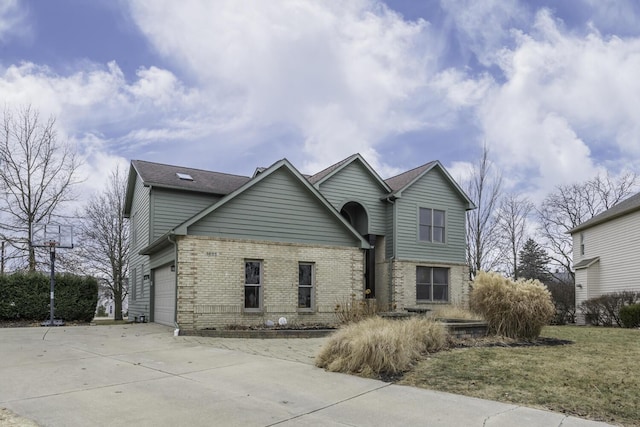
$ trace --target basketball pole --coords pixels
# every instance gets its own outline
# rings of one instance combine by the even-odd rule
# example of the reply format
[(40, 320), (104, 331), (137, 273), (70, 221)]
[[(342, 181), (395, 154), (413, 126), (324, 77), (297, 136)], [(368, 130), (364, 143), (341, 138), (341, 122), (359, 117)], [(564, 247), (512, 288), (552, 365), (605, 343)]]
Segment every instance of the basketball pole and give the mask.
[(51, 268), (50, 277), (50, 326), (54, 326), (54, 298), (55, 276), (55, 243), (50, 242), (50, 264)]

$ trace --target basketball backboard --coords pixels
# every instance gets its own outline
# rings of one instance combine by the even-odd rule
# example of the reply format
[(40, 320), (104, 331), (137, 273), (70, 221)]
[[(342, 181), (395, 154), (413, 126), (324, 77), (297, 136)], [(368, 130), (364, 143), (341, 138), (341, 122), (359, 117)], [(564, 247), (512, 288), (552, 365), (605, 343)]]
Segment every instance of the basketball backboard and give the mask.
[(33, 227), (31, 239), (31, 246), (38, 247), (50, 247), (65, 248), (69, 249), (73, 248), (73, 229), (71, 225), (48, 224), (37, 224)]

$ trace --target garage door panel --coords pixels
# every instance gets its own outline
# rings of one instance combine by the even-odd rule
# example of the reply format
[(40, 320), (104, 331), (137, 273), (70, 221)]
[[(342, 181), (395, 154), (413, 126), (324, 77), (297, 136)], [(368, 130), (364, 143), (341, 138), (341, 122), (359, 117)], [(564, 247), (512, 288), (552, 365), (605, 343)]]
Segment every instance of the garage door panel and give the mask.
[(170, 326), (174, 326), (175, 304), (175, 273), (171, 271), (171, 266), (166, 266), (154, 270), (154, 318), (154, 322)]

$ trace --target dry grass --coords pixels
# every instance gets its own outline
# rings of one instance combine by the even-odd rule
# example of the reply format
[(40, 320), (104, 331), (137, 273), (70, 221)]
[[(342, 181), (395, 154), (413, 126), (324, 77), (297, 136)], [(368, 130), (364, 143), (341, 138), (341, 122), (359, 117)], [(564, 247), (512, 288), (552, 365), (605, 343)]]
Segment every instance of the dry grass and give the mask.
[(444, 305), (446, 306), (439, 307), (430, 313), (429, 312), (429, 317), (433, 319), (452, 319), (475, 320), (483, 320), (482, 316), (478, 314), (472, 312), (466, 308), (459, 305)]
[(637, 365), (640, 358), (640, 330), (566, 326), (552, 326), (543, 329), (542, 336), (573, 341), (573, 344), (558, 346), (504, 347), (466, 348), (436, 353), (420, 361), (404, 377), (400, 383), (459, 394), (547, 409), (582, 417), (630, 426), (640, 426), (640, 372)]
[(394, 375), (404, 372), (424, 354), (440, 350), (447, 346), (447, 333), (442, 325), (425, 318), (413, 318), (402, 320), (390, 320), (377, 317), (373, 317), (362, 321), (347, 325), (331, 336), (316, 358), (316, 365), (334, 372), (355, 373), (364, 376), (372, 377)]
[(536, 280), (519, 280), (515, 282), (496, 273), (479, 272), (474, 280), (470, 297), (470, 306), (472, 310), (481, 314), (486, 319), (491, 333), (508, 337), (532, 340), (538, 337), (542, 328), (550, 322), (556, 312), (550, 293), (542, 283)]

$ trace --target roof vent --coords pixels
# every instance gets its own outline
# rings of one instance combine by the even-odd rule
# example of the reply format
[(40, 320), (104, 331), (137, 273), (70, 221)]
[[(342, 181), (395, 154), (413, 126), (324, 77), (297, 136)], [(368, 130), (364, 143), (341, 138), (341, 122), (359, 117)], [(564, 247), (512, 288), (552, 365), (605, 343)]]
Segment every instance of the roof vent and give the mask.
[(191, 175), (185, 173), (181, 173), (177, 172), (176, 174), (177, 176), (180, 180), (193, 181), (193, 179)]

